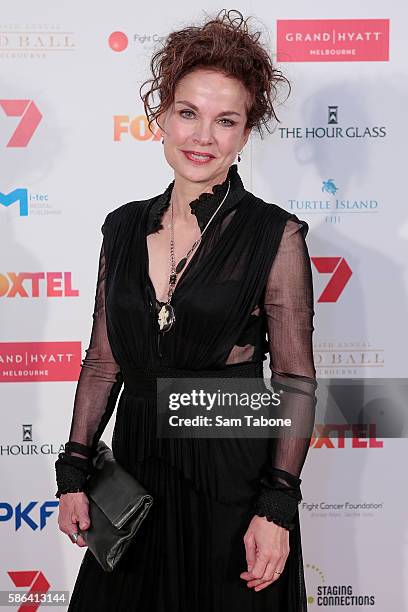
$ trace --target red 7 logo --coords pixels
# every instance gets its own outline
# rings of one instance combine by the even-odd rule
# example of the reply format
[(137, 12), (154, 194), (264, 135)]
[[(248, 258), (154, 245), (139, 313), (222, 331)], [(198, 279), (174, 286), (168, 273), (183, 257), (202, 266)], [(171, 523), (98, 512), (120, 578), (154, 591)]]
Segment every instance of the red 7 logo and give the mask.
[[(50, 584), (46, 579), (43, 573), (37, 570), (32, 570), (30, 571), (11, 571), (7, 572), (16, 587), (22, 587), (26, 586), (31, 588), (27, 595), (34, 593), (44, 593), (49, 590)], [(24, 602), (17, 610), (17, 612), (35, 612), (41, 604), (33, 603), (29, 601), (25, 604)]]
[(344, 288), (352, 275), (352, 271), (351, 269), (343, 257), (311, 257), (311, 260), (319, 273), (324, 274), (332, 273), (332, 275), (317, 302), (336, 302), (341, 294)]
[(0, 100), (0, 105), (8, 116), (21, 117), (21, 120), (18, 124), (6, 147), (25, 147), (29, 142), (42, 118), (42, 115), (35, 104), (32, 100), (4, 100)]

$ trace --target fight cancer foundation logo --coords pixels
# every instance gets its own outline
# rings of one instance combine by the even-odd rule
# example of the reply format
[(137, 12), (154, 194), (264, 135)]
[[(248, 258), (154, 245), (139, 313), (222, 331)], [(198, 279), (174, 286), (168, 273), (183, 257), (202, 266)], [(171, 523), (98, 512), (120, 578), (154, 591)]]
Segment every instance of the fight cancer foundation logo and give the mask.
[(389, 19), (306, 19), (302, 20), (277, 20), (277, 62), (303, 62), (366, 61), (389, 61)]

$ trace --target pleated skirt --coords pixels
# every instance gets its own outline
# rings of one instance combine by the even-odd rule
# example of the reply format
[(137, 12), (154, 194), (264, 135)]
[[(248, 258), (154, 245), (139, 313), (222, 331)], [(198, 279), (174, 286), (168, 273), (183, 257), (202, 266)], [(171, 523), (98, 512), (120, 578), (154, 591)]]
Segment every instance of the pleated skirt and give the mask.
[(242, 612), (307, 612), (299, 518), (298, 512), (295, 518), (295, 529), (289, 533), (290, 552), (282, 575), (272, 584), (256, 593), (239, 574), (247, 569), (245, 548), (243, 538), (253, 515), (253, 497), (240, 499), (238, 503), (225, 503), (195, 486), (192, 480), (164, 457), (145, 454), (143, 460), (136, 450), (141, 431), (146, 432), (146, 420), (155, 408), (139, 398), (123, 394), (119, 402), (112, 446), (116, 459), (143, 484), (155, 501), (130, 546), (112, 572), (105, 572), (87, 548), (76, 579), (68, 608), (68, 612), (208, 612), (225, 612), (231, 610)]

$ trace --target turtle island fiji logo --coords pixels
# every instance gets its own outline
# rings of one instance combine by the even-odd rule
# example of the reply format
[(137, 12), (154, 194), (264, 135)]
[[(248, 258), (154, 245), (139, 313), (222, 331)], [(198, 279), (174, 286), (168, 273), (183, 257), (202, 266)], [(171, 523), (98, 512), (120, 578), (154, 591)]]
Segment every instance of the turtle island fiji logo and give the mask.
[(305, 563), (305, 578), (307, 586), (307, 602), (309, 606), (325, 607), (342, 606), (346, 607), (355, 606), (372, 606), (376, 605), (375, 596), (373, 593), (355, 593), (352, 584), (340, 583), (328, 583), (324, 572), (317, 566), (309, 563)]
[(323, 123), (323, 116), (321, 125), (302, 126), (296, 127), (279, 127), (278, 130), (281, 139), (381, 139), (387, 137), (387, 130), (385, 125), (358, 125), (351, 123), (341, 121), (339, 110), (339, 106), (330, 105), (327, 107), (326, 124)]
[(288, 207), (295, 212), (302, 212), (302, 214), (318, 215), (323, 216), (326, 223), (335, 224), (339, 224), (350, 214), (359, 214), (374, 215), (380, 212), (380, 208), (379, 201), (369, 194), (346, 194), (341, 183), (332, 178), (322, 179), (320, 186), (305, 199), (288, 199)]

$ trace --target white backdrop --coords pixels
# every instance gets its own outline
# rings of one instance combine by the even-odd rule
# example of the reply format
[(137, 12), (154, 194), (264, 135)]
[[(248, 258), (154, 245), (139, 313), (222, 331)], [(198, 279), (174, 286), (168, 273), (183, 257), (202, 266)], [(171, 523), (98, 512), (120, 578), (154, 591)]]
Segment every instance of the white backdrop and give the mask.
[[(50, 589), (71, 591), (83, 553), (58, 530), (54, 463), (68, 435), (79, 365), (89, 339), (102, 223), (107, 212), (128, 201), (159, 194), (173, 178), (159, 142), (145, 131), (146, 120), (137, 90), (148, 75), (148, 61), (158, 42), (171, 30), (198, 21), (207, 13), (215, 14), (222, 7), (210, 1), (200, 9), (183, 2), (175, 5), (159, 1), (151, 14), (127, 0), (110, 3), (35, 2), (14, 2), (2, 7), (0, 30), (0, 301), (1, 310), (0, 365), (2, 425), (0, 432), (1, 490), (0, 501), (0, 590), (28, 591), (43, 581)], [(357, 3), (345, 0), (340, 5), (296, 0), (290, 3), (246, 2), (235, 5), (245, 16), (254, 15), (253, 28), (262, 27), (267, 42), (293, 87), (290, 99), (277, 110), (282, 123), (272, 136), (253, 136), (245, 148), (239, 170), (247, 189), (269, 202), (275, 202), (309, 222), (308, 244), (313, 268), (315, 291), (315, 361), (319, 378), (406, 378), (407, 246), (408, 222), (405, 204), (407, 75), (406, 8), (402, 3)], [(369, 606), (381, 612), (408, 610), (407, 571), (407, 494), (401, 467), (407, 448), (405, 439), (365, 440), (367, 448), (332, 437), (331, 444), (314, 439), (303, 472), (301, 519), (309, 608), (353, 609)], [(102, 438), (110, 442), (115, 414)], [(344, 599), (329, 599), (340, 591)]]

